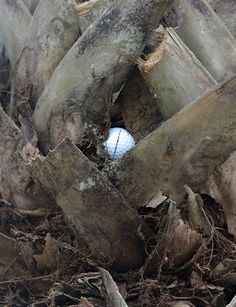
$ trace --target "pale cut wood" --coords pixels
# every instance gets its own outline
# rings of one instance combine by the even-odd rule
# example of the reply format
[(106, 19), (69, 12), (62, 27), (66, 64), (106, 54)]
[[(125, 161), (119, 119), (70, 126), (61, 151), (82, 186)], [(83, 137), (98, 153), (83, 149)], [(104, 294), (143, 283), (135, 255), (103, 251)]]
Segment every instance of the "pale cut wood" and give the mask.
[(135, 211), (129, 207), (123, 197), (109, 181), (97, 169), (78, 148), (67, 139), (61, 143), (52, 151), (50, 151), (46, 158), (38, 158), (32, 162), (32, 174), (56, 200), (62, 209), (69, 222), (76, 232), (79, 243), (86, 242), (94, 257), (102, 261), (108, 265), (110, 264), (118, 270), (124, 271), (142, 264), (145, 255), (144, 248), (144, 243), (137, 233), (139, 225)]
[(111, 166), (108, 171), (109, 177), (132, 206), (136, 208), (146, 203), (159, 192), (162, 192), (178, 203), (183, 201), (185, 193), (184, 184), (188, 184), (194, 191), (199, 192), (204, 186), (209, 176), (212, 174), (216, 167), (222, 164), (236, 147), (236, 76), (213, 89), (193, 103), (187, 106), (142, 140), (130, 151), (126, 155)]
[(142, 1), (137, 0), (127, 1), (119, 0), (104, 12), (104, 13), (84, 34), (73, 46), (57, 67), (45, 89), (37, 103), (33, 116), (35, 127), (41, 141), (45, 146), (46, 149), (54, 147), (57, 143), (67, 136), (77, 144), (81, 141), (89, 124), (96, 123), (98, 126), (104, 124), (105, 116), (110, 102), (109, 98), (114, 93), (120, 90), (121, 87), (142, 51), (148, 33), (159, 21), (167, 7), (173, 2), (171, 0), (165, 1), (148, 0)]
[(154, 41), (153, 52), (147, 57), (146, 61), (141, 61), (139, 65), (143, 76), (150, 90), (157, 99), (156, 103), (164, 120), (169, 118), (180, 110), (189, 103), (194, 101), (211, 88), (217, 83), (207, 70), (202, 65), (199, 61), (173, 30), (172, 28), (162, 29), (164, 28), (160, 28), (155, 31), (156, 36), (160, 38), (158, 42)]
[(171, 15), (170, 19), (178, 34), (185, 43), (193, 52), (204, 66), (212, 75), (217, 81), (222, 81), (235, 74), (236, 68), (236, 41), (206, 0), (176, 0), (174, 2), (172, 10), (175, 13)]

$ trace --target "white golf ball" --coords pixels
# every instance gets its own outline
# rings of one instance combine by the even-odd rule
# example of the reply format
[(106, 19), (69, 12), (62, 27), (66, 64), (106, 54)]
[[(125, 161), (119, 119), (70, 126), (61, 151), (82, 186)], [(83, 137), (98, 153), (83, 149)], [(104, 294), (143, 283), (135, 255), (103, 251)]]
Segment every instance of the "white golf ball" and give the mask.
[(126, 130), (122, 128), (113, 128), (109, 129), (109, 136), (107, 140), (103, 144), (105, 147), (106, 151), (110, 157), (111, 159), (116, 160), (120, 158), (128, 151), (133, 147), (135, 146), (135, 141), (131, 134)]

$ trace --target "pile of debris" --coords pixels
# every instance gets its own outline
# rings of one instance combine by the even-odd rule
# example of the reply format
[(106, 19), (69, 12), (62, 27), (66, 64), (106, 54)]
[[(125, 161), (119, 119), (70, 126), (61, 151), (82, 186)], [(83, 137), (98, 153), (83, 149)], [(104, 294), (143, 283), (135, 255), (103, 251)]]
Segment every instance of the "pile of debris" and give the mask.
[[(50, 0), (3, 0), (0, 5), (0, 149), (0, 306), (32, 306), (36, 307), (71, 306), (91, 307), (112, 306), (216, 306), (235, 306), (236, 262), (236, 195), (234, 189), (236, 177), (236, 21), (234, 0), (142, 0), (93, 0), (85, 1)], [(130, 150), (122, 156), (107, 154), (105, 144), (113, 127), (127, 129), (136, 141), (135, 147), (130, 135)], [(115, 151), (119, 145), (117, 139), (114, 143)]]

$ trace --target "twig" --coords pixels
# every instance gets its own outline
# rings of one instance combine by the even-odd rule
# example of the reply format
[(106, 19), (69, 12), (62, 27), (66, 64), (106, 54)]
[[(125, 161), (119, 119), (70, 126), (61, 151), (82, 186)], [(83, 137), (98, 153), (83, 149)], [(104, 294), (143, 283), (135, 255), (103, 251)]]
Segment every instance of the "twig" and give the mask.
[(0, 282), (0, 285), (14, 284), (17, 283), (27, 282), (40, 280), (52, 278), (52, 277), (56, 276), (57, 272), (54, 272), (54, 273), (44, 276), (43, 276), (28, 278), (17, 279), (5, 281)]
[(17, 255), (6, 268), (1, 272), (0, 277), (1, 279), (9, 269), (16, 261), (18, 257)]

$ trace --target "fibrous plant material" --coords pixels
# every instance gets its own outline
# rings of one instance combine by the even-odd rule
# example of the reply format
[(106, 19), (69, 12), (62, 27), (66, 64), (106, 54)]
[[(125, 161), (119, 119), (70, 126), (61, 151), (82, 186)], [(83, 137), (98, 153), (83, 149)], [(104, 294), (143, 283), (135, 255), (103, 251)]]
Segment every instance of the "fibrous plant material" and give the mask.
[(132, 206), (136, 208), (145, 204), (155, 195), (159, 192), (162, 192), (178, 203), (182, 202), (185, 194), (184, 185), (186, 183), (197, 192), (201, 191), (206, 183), (207, 179), (213, 172), (217, 166), (221, 165), (235, 148), (236, 140), (236, 111), (235, 107), (236, 91), (236, 77), (234, 77), (214, 88), (193, 103), (187, 106), (138, 143), (135, 147), (117, 162), (110, 166), (108, 172), (110, 178), (121, 193), (122, 193)]
[(81, 240), (87, 244), (94, 257), (119, 270), (125, 270), (139, 266), (143, 262), (145, 254), (144, 249), (144, 244), (137, 232), (139, 227), (135, 211), (129, 207), (123, 197), (116, 189), (97, 169), (84, 155), (81, 151), (68, 140), (65, 140), (52, 151), (49, 152), (48, 156), (44, 159), (39, 158), (32, 162), (32, 174), (57, 201), (71, 225), (76, 230), (78, 242), (81, 244)]
[(202, 235), (198, 232), (190, 227), (188, 223), (183, 220), (180, 215), (180, 210), (177, 209), (176, 204), (170, 202), (167, 213), (163, 218), (159, 226), (159, 231), (157, 234), (157, 243), (155, 247), (146, 262), (143, 269), (145, 273), (149, 275), (154, 273), (160, 275), (161, 272), (164, 272), (170, 269), (175, 269), (183, 265), (189, 261), (195, 255), (197, 250), (200, 248), (202, 241)]
[(94, 123), (100, 125), (104, 124), (105, 116), (109, 103), (109, 97), (120, 89), (132, 68), (136, 60), (141, 53), (146, 41), (147, 36), (150, 30), (158, 23), (164, 12), (171, 3), (171, 0), (165, 1), (161, 0), (129, 1), (118, 0), (116, 3), (106, 10), (102, 16), (91, 26), (73, 46), (57, 67), (44, 91), (37, 103), (33, 116), (35, 127), (41, 141), (47, 149), (54, 146), (66, 136), (69, 136), (72, 141), (76, 144), (80, 142), (84, 135), (86, 129), (89, 124)]

